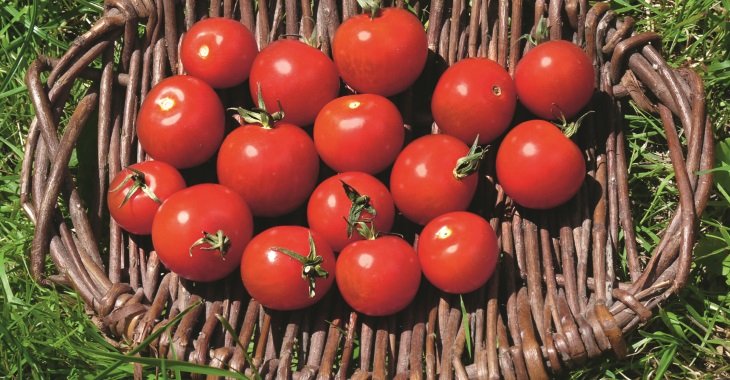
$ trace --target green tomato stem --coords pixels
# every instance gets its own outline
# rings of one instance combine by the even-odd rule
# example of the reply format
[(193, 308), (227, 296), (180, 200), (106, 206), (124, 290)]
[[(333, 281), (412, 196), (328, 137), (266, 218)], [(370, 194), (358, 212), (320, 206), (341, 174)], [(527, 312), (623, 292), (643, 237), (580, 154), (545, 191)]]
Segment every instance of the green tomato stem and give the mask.
[(231, 244), (230, 239), (226, 236), (222, 230), (218, 230), (215, 234), (211, 234), (205, 231), (202, 231), (203, 236), (192, 244), (189, 249), (189, 254), (192, 258), (194, 248), (199, 246), (201, 250), (212, 251), (219, 251), (222, 260), (225, 261), (225, 257), (230, 249)]
[(456, 179), (460, 180), (478, 171), (480, 162), (488, 150), (478, 145), (479, 136), (477, 135), (467, 155), (458, 159), (456, 165), (453, 170), (453, 174)]
[(151, 189), (146, 185), (144, 172), (131, 168), (126, 168), (133, 173), (127, 175), (121, 183), (115, 188), (110, 190), (110, 192), (115, 192), (121, 190), (130, 181), (134, 182), (125, 194), (124, 198), (118, 207), (120, 208), (124, 206), (138, 190), (140, 190), (156, 203), (161, 204), (162, 202)]
[(309, 297), (313, 298), (315, 295), (316, 278), (327, 278), (329, 274), (321, 265), (323, 262), (323, 258), (317, 254), (316, 249), (311, 232), (309, 235), (309, 252), (307, 256), (304, 256), (292, 250), (281, 247), (272, 247), (272, 250), (282, 253), (296, 260), (302, 264), (302, 278), (308, 281), (308, 287)]

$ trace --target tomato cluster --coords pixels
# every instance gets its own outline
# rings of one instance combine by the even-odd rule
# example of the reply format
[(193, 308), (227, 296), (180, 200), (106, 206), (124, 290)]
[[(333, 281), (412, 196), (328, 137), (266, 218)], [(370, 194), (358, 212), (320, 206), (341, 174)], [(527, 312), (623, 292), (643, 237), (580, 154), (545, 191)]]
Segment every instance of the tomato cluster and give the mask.
[[(582, 152), (558, 127), (540, 118), (524, 122), (511, 129), (518, 100), (535, 116), (552, 120), (573, 118), (587, 103), (593, 91), (593, 67), (581, 49), (567, 42), (547, 42), (532, 49), (517, 66), (514, 80), (500, 65), (486, 58), (469, 58), (456, 63), (443, 72), (431, 95), (431, 115), (442, 134), (408, 131), (393, 98), (415, 84), (427, 64), (428, 52), (424, 27), (411, 12), (398, 8), (383, 8), (345, 20), (335, 33), (331, 58), (303, 41), (279, 40), (258, 51), (253, 34), (239, 22), (215, 17), (197, 22), (184, 36), (180, 46), (182, 67), (187, 74), (169, 77), (156, 84), (142, 101), (137, 120), (137, 138), (150, 160), (126, 167), (110, 183), (107, 206), (114, 221), (131, 234), (151, 235), (152, 244), (164, 266), (191, 281), (217, 281), (238, 269), (247, 292), (265, 306), (277, 310), (296, 310), (317, 303), (335, 283), (346, 302), (355, 310), (375, 317), (400, 312), (414, 299), (423, 277), (445, 293), (468, 293), (481, 287), (490, 279), (499, 258), (498, 238), (487, 219), (468, 211), (479, 188), (479, 167), (489, 143), (496, 152), (496, 175), (503, 190), (520, 206), (541, 209), (553, 208), (571, 199), (582, 185), (585, 169)], [(214, 163), (215, 179), (186, 187), (189, 173), (209, 167)], [(221, 89), (242, 95), (222, 98)], [(235, 120), (240, 124), (231, 130), (225, 120)], [(227, 116), (223, 106), (235, 106)]]

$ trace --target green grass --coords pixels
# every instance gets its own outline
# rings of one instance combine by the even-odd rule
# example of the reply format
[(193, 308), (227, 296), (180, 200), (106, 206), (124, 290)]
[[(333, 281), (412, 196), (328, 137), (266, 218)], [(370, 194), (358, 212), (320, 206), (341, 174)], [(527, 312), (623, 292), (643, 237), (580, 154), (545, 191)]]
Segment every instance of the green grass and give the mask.
[[(164, 368), (163, 375), (213, 371), (177, 362), (135, 359), (123, 355), (103, 338), (91, 321), (79, 297), (65, 289), (40, 287), (30, 280), (26, 257), (32, 236), (32, 227), (19, 208), (18, 182), (24, 139), (32, 114), (23, 79), (27, 66), (37, 54), (59, 57), (75, 36), (85, 31), (101, 11), (101, 2), (64, 0), (8, 1), (0, 3), (0, 195), (0, 378), (88, 378), (106, 371), (104, 378), (131, 378), (134, 359), (144, 365), (149, 376), (154, 376), (154, 366)], [(719, 141), (718, 154), (717, 186), (700, 225), (701, 237), (695, 253), (696, 258), (688, 286), (660, 309), (646, 326), (628, 338), (633, 343), (629, 360), (619, 362), (609, 357), (594, 361), (572, 374), (571, 378), (674, 378), (730, 378), (730, 174), (730, 142), (727, 127), (730, 123), (730, 61), (727, 56), (730, 43), (730, 0), (646, 1), (615, 0), (611, 5), (616, 11), (633, 15), (639, 22), (638, 29), (661, 31), (668, 60), (675, 66), (687, 65), (701, 72), (708, 91), (708, 110), (713, 120)], [(639, 113), (628, 117), (633, 130), (627, 137), (631, 149), (632, 193), (636, 208), (633, 215), (641, 226), (637, 232), (643, 249), (647, 250), (654, 245), (676, 200), (677, 192), (671, 177), (671, 165), (662, 150), (663, 132), (656, 118)]]

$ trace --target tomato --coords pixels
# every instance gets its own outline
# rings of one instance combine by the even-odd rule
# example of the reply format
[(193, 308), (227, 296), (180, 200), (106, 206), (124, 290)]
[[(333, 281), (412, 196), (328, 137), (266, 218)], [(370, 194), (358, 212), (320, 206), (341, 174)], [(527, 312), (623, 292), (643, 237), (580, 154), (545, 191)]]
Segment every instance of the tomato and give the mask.
[(241, 84), (248, 78), (252, 63), (258, 51), (257, 45), (253, 35), (246, 26), (235, 20), (224, 18), (209, 18), (197, 22), (189, 29), (182, 39), (180, 47), (180, 58), (185, 71), (189, 74), (201, 79), (214, 88), (228, 88)]
[(521, 103), (531, 112), (541, 118), (550, 120), (569, 119), (573, 117), (590, 101), (594, 88), (594, 68), (590, 59), (579, 47), (570, 42), (561, 40), (556, 40), (542, 43), (533, 48), (521, 59), (516, 67), (514, 77), (517, 95)]
[(454, 136), (471, 145), (478, 135), (480, 144), (490, 143), (504, 133), (511, 121), (516, 107), (516, 96), (514, 83), (508, 72), (494, 61), (484, 58), (471, 58), (457, 62), (446, 70), (439, 80), (433, 94), (431, 108), (435, 122), (444, 133)]
[(401, 92), (413, 84), (424, 68), (428, 52), (427, 38), (425, 30), (418, 18), (409, 11), (399, 8), (385, 8), (377, 11), (374, 17), (370, 14), (361, 14), (349, 18), (340, 25), (334, 35), (332, 53), (338, 71), (344, 82), (358, 92), (378, 94), (384, 96), (390, 96)]
[(153, 219), (159, 207), (163, 201), (176, 192), (186, 187), (185, 181), (180, 173), (173, 166), (161, 161), (146, 161), (129, 166), (118, 173), (110, 183), (107, 198), (107, 205), (111, 216), (122, 228), (131, 233), (141, 235), (147, 235), (151, 233)]
[(140, 106), (137, 122), (137, 133), (141, 146), (153, 159), (166, 162), (177, 168), (189, 168), (203, 163), (214, 155), (224, 136), (225, 116), (222, 104), (214, 90), (202, 80), (189, 76), (178, 75), (164, 79), (151, 89)]
[(409, 219), (414, 222), (423, 225), (435, 217), (447, 212), (465, 210), (469, 205), (475, 193), (477, 185), (477, 175), (470, 174), (458, 179), (454, 172), (458, 160), (468, 154), (470, 150), (468, 146), (454, 137), (446, 135), (428, 135), (416, 139), (404, 148), (397, 158), (393, 166), (390, 179), (390, 188), (396, 207)]
[(232, 131), (225, 139), (221, 145), (217, 159), (217, 170), (219, 182), (238, 192), (246, 201), (255, 216), (273, 217), (289, 213), (304, 203), (316, 185), (319, 169), (319, 159), (313, 142), (307, 133), (297, 126), (280, 121), (272, 124), (245, 124)]
[(331, 287), (335, 278), (335, 257), (325, 240), (316, 233), (300, 226), (277, 226), (266, 230), (255, 236), (245, 249), (240, 266), (242, 281), (248, 293), (266, 307), (277, 310), (296, 310), (312, 305), (324, 297)]
[(444, 214), (433, 219), (424, 227), (419, 237), (417, 249), (420, 263), (425, 277), (437, 288), (449, 293), (467, 293), (482, 287), (489, 279), (493, 273), (500, 253), (496, 235), (490, 224), (481, 216), (467, 212), (460, 211)]
[(235, 270), (239, 265), (242, 254), (252, 235), (253, 223), (250, 211), (244, 200), (233, 191), (219, 184), (199, 184), (179, 191), (168, 198), (160, 207), (152, 225), (152, 239), (155, 250), (161, 261), (168, 269), (189, 280), (207, 282), (222, 279)]
[(405, 133), (402, 117), (396, 106), (386, 98), (372, 94), (360, 94), (337, 98), (325, 105), (316, 118), (313, 130), (314, 143), (320, 156), (327, 165), (338, 172), (359, 171), (374, 174), (382, 171), (392, 164), (402, 147)]
[(522, 206), (535, 209), (549, 209), (565, 203), (577, 193), (583, 183), (586, 172), (585, 162), (581, 151), (576, 144), (564, 135), (560, 129), (551, 123), (543, 120), (529, 120), (518, 125), (508, 132), (499, 147), (496, 158), (496, 172), (498, 180), (507, 195)]
[[(340, 251), (348, 244), (354, 241), (362, 239), (355, 228), (350, 228), (351, 236), (348, 239), (348, 219), (351, 226), (359, 221), (363, 222), (372, 221), (377, 231), (382, 232), (389, 232), (393, 225), (395, 211), (392, 198), (386, 186), (373, 176), (362, 172), (345, 172), (326, 179), (316, 187), (309, 200), (307, 208), (307, 217), (310, 228), (323, 236), (333, 250)], [(348, 193), (348, 185), (356, 194)]]
[(340, 81), (334, 64), (331, 59), (319, 50), (299, 41), (293, 40), (279, 40), (262, 49), (254, 60), (249, 80), (250, 92), (253, 99), (258, 99), (258, 86), (260, 85), (266, 107), (271, 112), (277, 112), (283, 109), (285, 115), (284, 121), (301, 126), (307, 126), (312, 124), (321, 108), (338, 95), (340, 87)]
[(341, 293), (347, 304), (357, 311), (370, 316), (384, 316), (393, 314), (405, 308), (414, 299), (419, 287), (421, 279), (421, 271), (417, 255), (412, 246), (400, 237), (390, 235), (377, 238), (353, 242), (344, 248), (337, 259), (336, 270), (336, 282)]

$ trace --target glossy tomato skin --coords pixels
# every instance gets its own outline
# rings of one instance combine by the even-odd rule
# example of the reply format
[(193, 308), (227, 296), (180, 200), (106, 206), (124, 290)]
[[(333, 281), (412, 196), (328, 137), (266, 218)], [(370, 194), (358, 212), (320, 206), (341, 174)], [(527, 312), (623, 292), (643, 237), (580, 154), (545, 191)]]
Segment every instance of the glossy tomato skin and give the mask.
[(225, 115), (222, 104), (214, 90), (202, 80), (189, 76), (179, 75), (164, 79), (150, 90), (140, 107), (137, 122), (137, 134), (142, 147), (153, 159), (167, 162), (177, 168), (190, 168), (203, 163), (214, 155), (223, 138), (224, 133)]
[(521, 59), (516, 67), (514, 77), (517, 95), (521, 103), (531, 112), (541, 118), (549, 120), (560, 120), (562, 115), (565, 119), (572, 119), (590, 101), (594, 88), (594, 68), (590, 59), (579, 47), (567, 41), (557, 40), (542, 43), (531, 50)]
[(237, 21), (226, 18), (208, 18), (195, 23), (182, 38), (180, 49), (180, 58), (184, 68), (188, 74), (201, 79), (214, 88), (228, 88), (241, 84), (248, 78), (253, 60), (258, 52), (258, 48), (253, 35), (246, 26)]
[(280, 110), (277, 101), (281, 103), (285, 116), (282, 120), (303, 127), (312, 124), (323, 106), (338, 95), (340, 87), (340, 80), (334, 64), (331, 59), (319, 50), (299, 41), (293, 40), (278, 40), (260, 51), (254, 60), (250, 75), (249, 86), (252, 99), (257, 99), (258, 85), (260, 85), (267, 110), (272, 113)]
[(473, 291), (483, 286), (492, 275), (499, 257), (499, 249), (496, 235), (490, 224), (481, 216), (467, 212), (460, 211), (444, 214), (435, 218), (426, 225), (419, 236), (418, 245), (418, 256), (424, 275), (428, 281), (439, 289), (449, 293), (461, 294)]
[(466, 156), (469, 151), (469, 147), (457, 138), (447, 135), (440, 134), (420, 137), (406, 146), (397, 158), (393, 166), (390, 179), (390, 189), (396, 206), (407, 218), (416, 223), (423, 225), (437, 216), (452, 211), (462, 211), (467, 209), (475, 193), (477, 185), (477, 176), (473, 174), (459, 180), (455, 177), (453, 171), (459, 158)]
[(352, 16), (343, 22), (336, 31), (333, 42), (332, 54), (339, 73), (345, 83), (360, 93), (371, 93), (386, 96), (391, 96), (403, 91), (415, 82), (425, 66), (428, 50), (426, 33), (423, 26), (416, 16), (406, 10), (398, 8), (384, 8), (379, 11), (373, 19), (369, 13)]
[(360, 220), (372, 219), (376, 230), (385, 233), (390, 231), (393, 225), (395, 211), (392, 197), (386, 186), (376, 178), (366, 173), (360, 172), (344, 172), (326, 179), (317, 186), (309, 199), (307, 209), (307, 216), (309, 227), (324, 237), (333, 250), (339, 252), (348, 244), (363, 239), (355, 229), (351, 238), (347, 238), (347, 224), (346, 220), (352, 206), (352, 202), (348, 197), (343, 187), (343, 181), (356, 190), (361, 194), (369, 197), (370, 204), (376, 211), (376, 217), (365, 211), (361, 215)]
[(579, 190), (584, 180), (586, 172), (585, 162), (581, 150), (552, 123), (542, 120), (530, 120), (522, 123), (513, 128), (504, 138), (497, 152), (496, 161), (496, 172), (498, 180), (507, 195), (522, 206), (535, 209), (549, 209), (560, 205), (571, 199)]
[[(189, 187), (174, 194), (163, 203), (154, 219), (152, 229), (152, 241), (158, 256), (166, 267), (183, 278), (194, 281), (208, 282), (222, 279), (238, 268), (244, 249), (251, 238), (253, 229), (253, 220), (249, 209), (245, 202), (238, 194), (224, 186), (216, 184), (202, 184)], [(220, 250), (205, 250), (211, 245), (205, 244), (194, 246), (191, 253), (190, 248), (203, 236), (203, 232), (215, 235), (220, 229), (230, 240), (230, 247), (224, 256)]]
[[(147, 235), (151, 233), (153, 219), (161, 204), (154, 200), (138, 186), (134, 185), (137, 175), (134, 170), (143, 174), (144, 186), (157, 197), (158, 201), (163, 202), (174, 193), (185, 188), (186, 184), (181, 174), (173, 166), (161, 161), (143, 161), (129, 166), (118, 173), (110, 183), (107, 198), (107, 205), (111, 216), (122, 228), (131, 233), (139, 235)], [(125, 202), (125, 198), (131, 190), (132, 194)]]
[[(277, 310), (295, 310), (304, 308), (312, 305), (324, 297), (331, 287), (335, 279), (335, 256), (323, 238), (318, 234), (306, 228), (298, 226), (277, 226), (266, 230), (255, 236), (245, 249), (240, 267), (243, 284), (250, 295), (266, 307)], [(317, 254), (323, 258), (321, 266), (328, 273), (326, 278), (319, 278), (315, 280), (314, 297), (309, 298), (309, 283), (307, 279), (302, 278), (302, 263), (273, 248), (286, 248), (305, 257), (309, 252), (309, 240), (310, 232), (313, 239)]]
[(304, 203), (315, 187), (319, 170), (319, 160), (313, 141), (300, 127), (284, 122), (278, 122), (271, 128), (264, 128), (256, 124), (249, 124), (238, 127), (229, 134), (222, 143), (217, 159), (217, 171), (219, 182), (239, 193), (246, 201), (255, 216), (274, 217), (289, 213)]
[(431, 109), (434, 119), (439, 127), (444, 133), (457, 137), (470, 146), (479, 135), (479, 144), (487, 144), (501, 136), (510, 124), (516, 107), (516, 95), (514, 83), (508, 72), (497, 63), (487, 58), (468, 58), (460, 61), (449, 67), (440, 78), (433, 93)]
[(374, 174), (382, 171), (392, 164), (402, 147), (405, 133), (402, 117), (396, 106), (387, 98), (373, 94), (360, 94), (336, 98), (323, 107), (316, 119), (313, 131), (315, 145), (320, 156), (325, 163), (337, 172), (358, 171)]
[(421, 271), (417, 255), (409, 243), (399, 237), (390, 235), (377, 238), (373, 240), (362, 240), (354, 242), (344, 248), (337, 259), (336, 270), (336, 279), (338, 287), (346, 303), (358, 312), (371, 316), (387, 316), (402, 310), (410, 304), (415, 297), (421, 281)]

